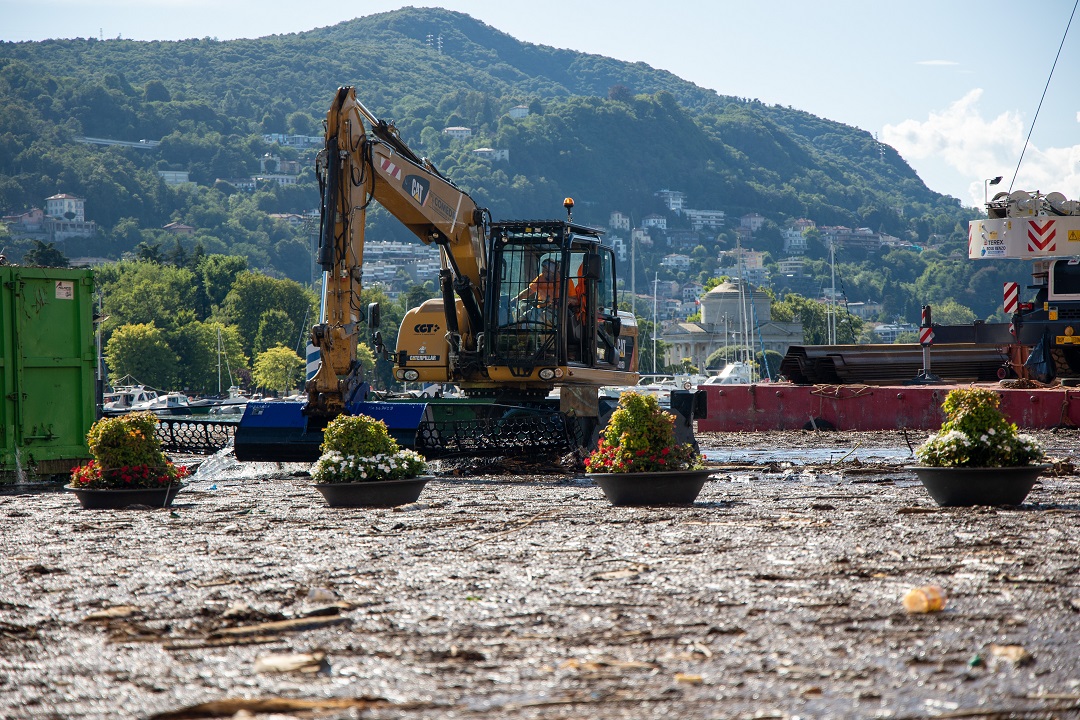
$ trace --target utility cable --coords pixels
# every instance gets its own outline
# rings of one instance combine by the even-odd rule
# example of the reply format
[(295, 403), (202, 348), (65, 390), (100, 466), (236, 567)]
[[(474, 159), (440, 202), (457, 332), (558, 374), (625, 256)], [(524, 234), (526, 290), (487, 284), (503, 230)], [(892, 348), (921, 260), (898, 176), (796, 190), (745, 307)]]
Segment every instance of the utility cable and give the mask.
[(1023, 148), (1012, 179), (1010, 183), (1009, 190), (1011, 194), (1020, 166), (1029, 143), (1051, 80), (1063, 47), (1066, 38), (1077, 9), (1080, 4), (1080, 0), (1076, 0), (1060, 44), (1052, 67), (1043, 91)]

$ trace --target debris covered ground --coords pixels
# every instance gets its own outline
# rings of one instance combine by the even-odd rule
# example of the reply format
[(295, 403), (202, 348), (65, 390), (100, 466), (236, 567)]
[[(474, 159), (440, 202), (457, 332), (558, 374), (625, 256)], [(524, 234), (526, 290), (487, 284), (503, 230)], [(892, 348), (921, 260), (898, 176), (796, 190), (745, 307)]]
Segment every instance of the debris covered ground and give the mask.
[[(69, 493), (36, 489), (0, 493), (0, 718), (433, 718), (765, 718), (1080, 717), (1080, 480), (1070, 467), (1080, 441), (1076, 429), (1038, 435), (1059, 463), (1018, 508), (938, 508), (904, 465), (909, 446), (923, 439), (896, 433), (759, 433), (702, 437), (717, 470), (692, 507), (614, 508), (585, 477), (548, 466), (536, 474), (514, 464), (477, 469), (443, 462), (417, 504), (386, 510), (330, 510), (305, 476), (270, 467), (236, 467), (225, 457), (208, 460), (169, 510), (83, 511)], [(942, 613), (907, 614), (900, 600), (911, 588), (939, 584), (948, 597)]]

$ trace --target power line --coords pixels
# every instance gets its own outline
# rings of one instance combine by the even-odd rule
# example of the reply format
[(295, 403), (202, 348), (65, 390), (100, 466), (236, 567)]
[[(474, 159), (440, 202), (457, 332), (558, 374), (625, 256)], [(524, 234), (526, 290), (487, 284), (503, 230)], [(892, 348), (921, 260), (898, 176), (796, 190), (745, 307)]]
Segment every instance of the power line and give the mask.
[(1076, 0), (1060, 44), (1052, 67), (1043, 91), (1023, 148), (1012, 179), (1010, 183), (1009, 189), (1010, 195), (1025, 153), (1028, 146), (1044, 100), (1066, 38), (1078, 5), (1080, 5), (1080, 0)]

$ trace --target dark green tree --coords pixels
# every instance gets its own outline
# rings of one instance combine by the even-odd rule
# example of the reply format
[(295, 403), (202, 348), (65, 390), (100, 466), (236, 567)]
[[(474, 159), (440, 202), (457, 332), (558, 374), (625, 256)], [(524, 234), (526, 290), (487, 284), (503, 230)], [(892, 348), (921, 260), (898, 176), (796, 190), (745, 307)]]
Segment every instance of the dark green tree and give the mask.
[(236, 278), (224, 301), (220, 314), (227, 322), (237, 325), (244, 343), (245, 354), (254, 355), (253, 348), (263, 317), (268, 309), (280, 310), (288, 321), (281, 331), (285, 337), (292, 338), (290, 345), (300, 336), (301, 330), (315, 316), (316, 300), (313, 293), (294, 281), (277, 279), (255, 272), (242, 272)]
[(168, 389), (174, 386), (178, 361), (177, 355), (171, 348), (164, 332), (151, 324), (122, 325), (113, 332), (104, 349), (104, 354), (111, 381), (116, 382), (126, 376), (136, 377), (145, 384), (160, 389)]
[(35, 239), (33, 247), (24, 254), (23, 262), (27, 265), (42, 267), (68, 267), (69, 261), (67, 257), (52, 242), (46, 243)]
[[(277, 345), (281, 345), (291, 348), (296, 348), (299, 343), (299, 337), (293, 334), (296, 325), (290, 319), (287, 313), (277, 308), (268, 308), (259, 319), (258, 329), (253, 342), (253, 353), (257, 355)], [(301, 350), (305, 344), (301, 344)]]
[(236, 371), (246, 367), (247, 359), (242, 350), (239, 333), (236, 327), (210, 322), (193, 321), (180, 327), (168, 337), (169, 346), (177, 355), (177, 387), (187, 392), (200, 394), (223, 393), (234, 383), (233, 376)]
[(97, 283), (103, 294), (103, 310), (106, 317), (103, 326), (106, 336), (121, 325), (151, 324), (161, 329), (172, 330), (180, 324), (196, 317), (194, 300), (195, 290), (194, 275), (190, 270), (141, 261), (123, 261), (99, 268), (96, 272)]

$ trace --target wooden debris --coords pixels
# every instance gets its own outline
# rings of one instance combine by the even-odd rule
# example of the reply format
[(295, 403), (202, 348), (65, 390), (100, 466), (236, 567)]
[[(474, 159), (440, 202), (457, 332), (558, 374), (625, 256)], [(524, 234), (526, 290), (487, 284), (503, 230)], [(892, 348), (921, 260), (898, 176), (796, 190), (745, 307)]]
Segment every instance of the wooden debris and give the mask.
[(243, 712), (256, 714), (343, 709), (366, 710), (393, 706), (386, 698), (372, 697), (356, 697), (352, 698), (294, 699), (286, 698), (233, 698), (197, 704), (177, 710), (160, 713), (150, 716), (150, 720), (190, 720), (201, 718), (231, 717)]
[(626, 579), (636, 577), (650, 569), (647, 565), (639, 564), (634, 564), (627, 567), (614, 570), (594, 573), (589, 578), (599, 580), (613, 580)]
[(279, 621), (275, 621), (231, 628), (223, 628), (212, 632), (207, 636), (211, 639), (232, 637), (261, 636), (311, 630), (350, 622), (348, 618), (339, 615), (326, 617), (305, 617)]
[(255, 662), (254, 668), (256, 672), (265, 673), (277, 673), (296, 672), (312, 674), (329, 671), (329, 665), (325, 652), (314, 652), (311, 653), (273, 654), (258, 658)]
[(82, 622), (96, 622), (128, 618), (140, 611), (137, 606), (119, 605), (93, 612), (84, 617)]
[(587, 673), (599, 672), (608, 669), (631, 670), (652, 670), (657, 668), (657, 664), (639, 661), (595, 660), (588, 661), (575, 659), (569, 659), (560, 664), (558, 668)]
[(995, 659), (1011, 662), (1014, 666), (1021, 667), (1035, 663), (1035, 657), (1030, 653), (1021, 645), (1003, 645), (991, 644), (989, 648), (991, 654)]

